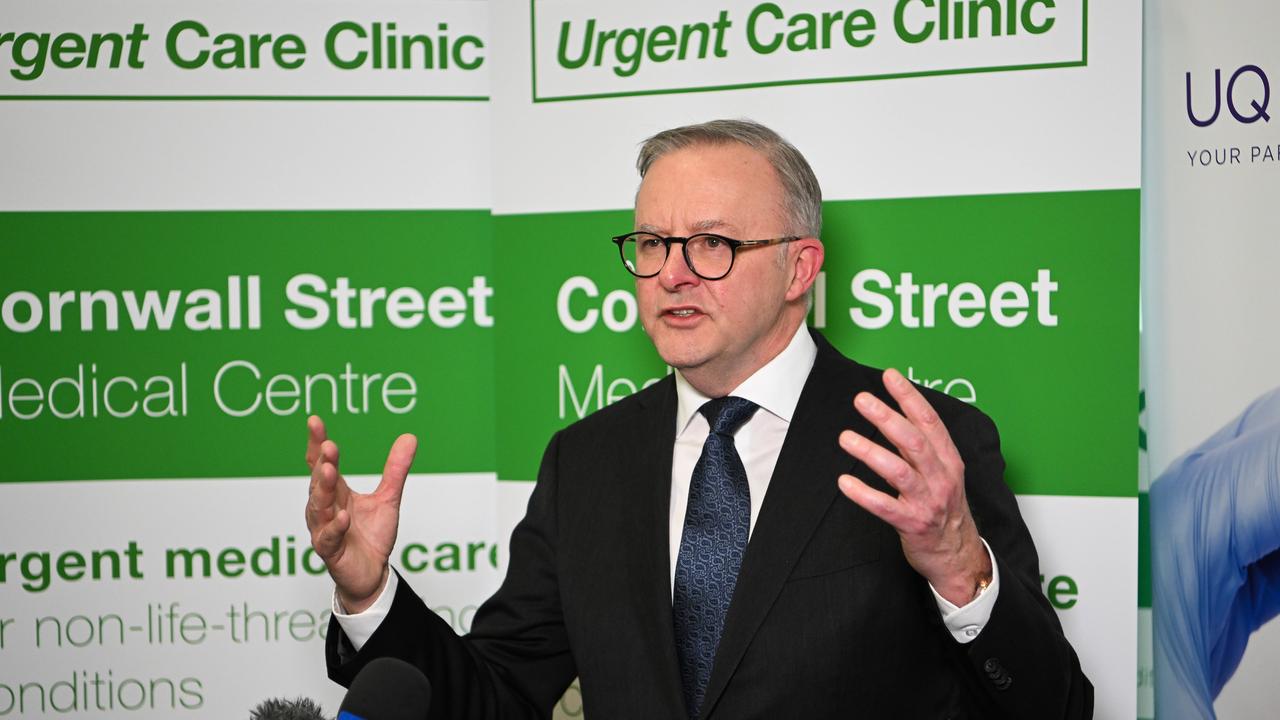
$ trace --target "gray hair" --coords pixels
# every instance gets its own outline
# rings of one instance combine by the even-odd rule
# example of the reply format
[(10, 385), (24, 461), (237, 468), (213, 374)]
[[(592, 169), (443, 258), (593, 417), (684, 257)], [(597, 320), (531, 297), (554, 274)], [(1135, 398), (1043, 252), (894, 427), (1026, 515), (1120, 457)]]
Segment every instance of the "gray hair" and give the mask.
[(642, 178), (657, 159), (670, 152), (698, 145), (718, 145), (738, 143), (760, 152), (774, 169), (783, 188), (783, 209), (788, 227), (786, 232), (807, 237), (819, 237), (822, 223), (821, 189), (809, 163), (797, 149), (773, 130), (755, 121), (744, 119), (722, 119), (665, 130), (643, 141), (637, 160), (637, 168)]

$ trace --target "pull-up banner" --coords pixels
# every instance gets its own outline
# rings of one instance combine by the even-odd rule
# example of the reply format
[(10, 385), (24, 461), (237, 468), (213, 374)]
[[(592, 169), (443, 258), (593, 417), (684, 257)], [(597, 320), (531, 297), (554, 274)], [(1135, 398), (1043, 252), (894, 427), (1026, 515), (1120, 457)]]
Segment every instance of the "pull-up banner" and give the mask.
[[(643, 139), (666, 128), (715, 118), (750, 117), (775, 129), (802, 150), (824, 189), (825, 268), (817, 283), (810, 323), (847, 354), (868, 365), (897, 367), (917, 381), (983, 408), (1000, 426), (1008, 473), (1040, 552), (1044, 587), (1097, 690), (1099, 718), (1132, 718), (1136, 700), (1136, 458), (1138, 259), (1141, 87), (1140, 3), (797, 2), (645, 3), (531, 2), (494, 16), (495, 238), (495, 282), (501, 289), (497, 342), (497, 469), (500, 480), (532, 480), (551, 432), (668, 374), (642, 329), (634, 285), (609, 238), (634, 229), (635, 152)], [(517, 516), (528, 483), (500, 482)]]
[(1280, 259), (1274, 199), (1279, 191), (1280, 134), (1275, 126), (1274, 82), (1280, 75), (1280, 52), (1267, 28), (1276, 18), (1276, 5), (1262, 0), (1234, 0), (1213, 5), (1179, 0), (1148, 4), (1144, 178), (1144, 325), (1142, 341), (1150, 477), (1149, 584), (1141, 617), (1152, 655), (1146, 665), (1154, 675), (1155, 719), (1263, 718), (1273, 715), (1280, 696), (1273, 671), (1280, 659), (1276, 562), (1280, 548), (1280, 394), (1280, 341), (1273, 329), (1280, 298), (1275, 276)]
[(0, 718), (240, 718), (268, 697), (312, 697), (333, 714), (344, 692), (324, 676), (323, 647), (333, 587), (311, 547), (302, 514), (306, 496), (305, 419), (320, 414), (341, 449), (342, 469), (358, 488), (369, 489), (395, 436), (410, 431), (423, 438), (392, 562), (459, 633), (500, 579), (508, 530), (494, 528), (493, 338), (500, 292), (493, 277), (489, 213), (488, 4), (467, 2), (272, 3), (16, 2), (0, 12), (0, 429)]

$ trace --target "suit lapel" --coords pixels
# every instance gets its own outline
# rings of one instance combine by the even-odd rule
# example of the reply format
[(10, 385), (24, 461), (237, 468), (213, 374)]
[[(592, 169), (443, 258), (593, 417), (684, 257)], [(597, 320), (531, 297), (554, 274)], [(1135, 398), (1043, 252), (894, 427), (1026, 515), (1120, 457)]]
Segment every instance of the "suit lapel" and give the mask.
[(873, 473), (839, 449), (837, 438), (841, 430), (851, 428), (871, 438), (878, 434), (874, 426), (852, 411), (852, 398), (860, 390), (844, 359), (820, 335), (813, 333), (819, 351), (796, 408), (741, 567), (701, 713), (706, 718), (724, 690), (809, 539), (839, 492), (836, 482), (839, 473), (850, 470), (866, 476)]
[(655, 702), (666, 708), (665, 717), (684, 717), (685, 713), (673, 627), (670, 582), (669, 535), (669, 509), (671, 486), (671, 469), (677, 400), (674, 379), (669, 375), (659, 393), (644, 397), (640, 404), (642, 418), (639, 424), (650, 445), (641, 453), (637, 466), (631, 469), (629, 485), (634, 488), (637, 516), (642, 520), (644, 531), (638, 542), (629, 545), (632, 549), (631, 567), (636, 569), (635, 601), (639, 604), (640, 615), (651, 630), (647, 637), (647, 656), (657, 660), (655, 683), (661, 695)]

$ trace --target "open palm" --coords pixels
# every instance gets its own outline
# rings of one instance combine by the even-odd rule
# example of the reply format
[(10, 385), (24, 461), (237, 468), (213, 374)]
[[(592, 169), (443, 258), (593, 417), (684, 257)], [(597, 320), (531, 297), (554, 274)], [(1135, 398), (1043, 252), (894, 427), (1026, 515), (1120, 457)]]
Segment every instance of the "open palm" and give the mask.
[(416, 453), (417, 441), (413, 435), (405, 434), (396, 439), (390, 450), (381, 479), (374, 491), (366, 494), (353, 491), (339, 472), (339, 447), (328, 438), (323, 422), (313, 415), (308, 420), (308, 440), (306, 458), (311, 474), (306, 520), (313, 548), (324, 562), (337, 587), (339, 599), (348, 612), (360, 612), (375, 600), (385, 583), (388, 570), (388, 560), (397, 536), (400, 505), (404, 484)]

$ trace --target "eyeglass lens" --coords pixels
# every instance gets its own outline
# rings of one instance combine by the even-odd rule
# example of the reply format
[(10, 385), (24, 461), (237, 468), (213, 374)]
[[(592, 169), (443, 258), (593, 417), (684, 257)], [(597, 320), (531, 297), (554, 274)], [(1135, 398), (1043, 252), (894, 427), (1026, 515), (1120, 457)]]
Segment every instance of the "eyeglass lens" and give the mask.
[[(717, 278), (727, 274), (733, 262), (733, 248), (720, 237), (712, 235), (696, 235), (687, 239), (685, 245), (688, 258), (695, 273), (706, 278)], [(623, 257), (635, 274), (642, 276), (651, 276), (660, 272), (667, 258), (668, 250), (663, 238), (653, 234), (637, 233), (627, 238), (622, 245)], [(672, 252), (681, 252), (677, 247)]]

